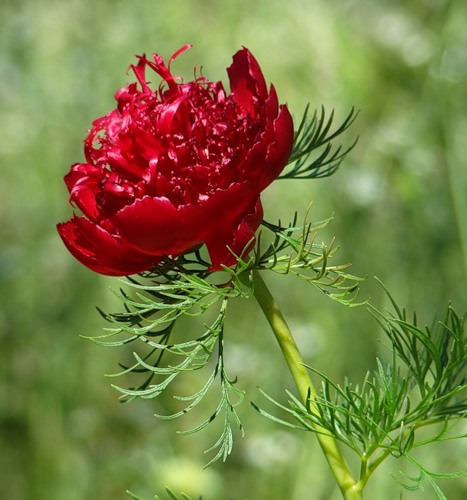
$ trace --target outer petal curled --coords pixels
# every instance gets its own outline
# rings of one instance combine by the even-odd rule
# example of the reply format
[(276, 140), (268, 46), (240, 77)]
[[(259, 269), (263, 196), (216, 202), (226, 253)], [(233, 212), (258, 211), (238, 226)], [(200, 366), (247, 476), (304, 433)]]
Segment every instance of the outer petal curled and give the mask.
[(57, 229), (65, 245), (72, 255), (84, 265), (94, 271), (105, 275), (118, 276), (134, 274), (149, 269), (157, 260), (142, 254), (136, 254), (133, 250), (101, 228), (83, 217), (75, 217), (69, 221), (58, 225)]

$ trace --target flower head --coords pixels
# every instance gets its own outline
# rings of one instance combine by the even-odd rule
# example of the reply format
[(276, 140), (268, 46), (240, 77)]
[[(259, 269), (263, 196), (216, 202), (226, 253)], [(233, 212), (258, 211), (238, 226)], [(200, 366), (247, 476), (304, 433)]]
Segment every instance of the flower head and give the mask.
[[(293, 122), (287, 107), (279, 104), (274, 87), (268, 89), (258, 63), (247, 49), (243, 48), (234, 55), (232, 65), (227, 69), (231, 91), (228, 95), (221, 82), (212, 82), (201, 76), (185, 84), (171, 74), (171, 62), (190, 46), (184, 46), (171, 57), (167, 65), (161, 56), (154, 54), (151, 61), (140, 55), (137, 64), (131, 66), (137, 80), (115, 93), (117, 107), (106, 115), (95, 120), (84, 143), (86, 162), (73, 165), (65, 178), (71, 201), (83, 214), (57, 226), (60, 235), (70, 252), (83, 264), (96, 272), (108, 275), (128, 275), (148, 270), (167, 256), (176, 257), (201, 244), (206, 245), (211, 261), (211, 271), (235, 264), (235, 255), (247, 254), (262, 219), (261, 193), (281, 172), (290, 157), (293, 140)], [(151, 88), (146, 75), (147, 69), (155, 72), (163, 79), (156, 91)]]

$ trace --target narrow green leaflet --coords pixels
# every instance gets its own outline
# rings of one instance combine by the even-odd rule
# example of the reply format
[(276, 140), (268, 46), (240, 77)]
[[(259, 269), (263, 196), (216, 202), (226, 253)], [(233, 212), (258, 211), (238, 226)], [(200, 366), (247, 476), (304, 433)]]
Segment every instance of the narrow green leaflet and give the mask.
[[(166, 266), (164, 273), (158, 272), (145, 277), (147, 283), (131, 279), (127, 286), (128, 290), (120, 290), (115, 292), (124, 305), (126, 312), (109, 314), (101, 313), (111, 324), (106, 334), (91, 339), (98, 344), (115, 347), (137, 342), (138, 348), (132, 354), (133, 362), (121, 366), (122, 370), (111, 377), (133, 374), (144, 378), (139, 384), (128, 388), (112, 385), (122, 395), (121, 400), (126, 403), (136, 398), (149, 399), (157, 398), (178, 378), (202, 369), (209, 372), (204, 385), (192, 395), (172, 395), (180, 404), (180, 410), (170, 415), (155, 415), (162, 419), (174, 419), (187, 414), (196, 408), (210, 390), (214, 390), (214, 381), (220, 381), (220, 400), (213, 413), (194, 429), (182, 433), (187, 434), (201, 430), (223, 415), (221, 435), (209, 451), (217, 451), (210, 463), (220, 458), (226, 459), (233, 446), (233, 424), (244, 434), (236, 409), (243, 399), (243, 392), (236, 385), (236, 380), (228, 377), (225, 368), (223, 355), (225, 318), (229, 299), (248, 296), (249, 290), (234, 282), (229, 272), (217, 277), (218, 283), (206, 279), (208, 275), (203, 269), (191, 270), (184, 261), (184, 269), (179, 268), (181, 262), (173, 262), (171, 270)], [(201, 332), (195, 336), (193, 332), (177, 331), (175, 327), (177, 320), (183, 317), (195, 318), (203, 315), (209, 310), (213, 319), (202, 327)], [(214, 366), (209, 361), (216, 359)]]
[[(465, 317), (459, 315), (449, 306), (444, 320), (436, 322), (430, 327), (419, 327), (416, 316), (409, 322), (406, 312), (400, 309), (387, 291), (395, 312), (384, 314), (371, 307), (371, 311), (384, 331), (391, 344), (391, 358), (387, 361), (378, 360), (377, 369), (374, 374), (367, 374), (362, 383), (355, 385), (346, 379), (342, 386), (333, 382), (325, 375), (308, 366), (322, 381), (320, 394), (312, 401), (317, 410), (312, 411), (311, 404), (305, 405), (289, 393), (289, 407), (267, 399), (298, 422), (294, 425), (315, 433), (315, 426), (337, 439), (355, 452), (361, 458), (361, 470), (360, 483), (365, 484), (374, 471), (387, 456), (404, 457), (419, 469), (420, 476), (411, 479), (413, 487), (418, 488), (421, 480), (426, 479), (442, 499), (442, 493), (435, 481), (437, 475), (429, 473), (409, 454), (412, 449), (435, 442), (466, 437), (465, 432), (455, 432), (456, 424), (467, 415), (467, 345), (465, 333)], [(259, 409), (255, 406), (261, 414), (287, 426), (293, 425), (285, 420)], [(431, 436), (424, 432), (422, 439), (417, 431), (423, 428), (433, 428)], [(455, 477), (466, 472), (462, 472), (442, 477)]]
[(355, 302), (363, 278), (352, 275), (348, 271), (350, 264), (330, 264), (338, 249), (333, 239), (329, 245), (317, 241), (318, 232), (327, 227), (331, 221), (331, 218), (315, 223), (308, 222), (308, 212), (302, 225), (296, 227), (297, 215), (287, 228), (266, 222), (262, 223), (274, 236), (274, 240), (263, 250), (263, 240), (259, 238), (254, 266), (258, 270), (264, 269), (280, 274), (290, 274), (307, 282), (331, 298), (349, 306), (355, 306), (363, 304)]
[(334, 110), (327, 118), (323, 106), (320, 112), (316, 111), (310, 116), (310, 108), (307, 104), (299, 126), (295, 133), (293, 150), (287, 167), (278, 179), (301, 179), (320, 178), (332, 175), (338, 168), (345, 157), (355, 146), (357, 139), (347, 148), (333, 146), (332, 142), (350, 127), (357, 117), (357, 113), (353, 108), (340, 126), (335, 131), (331, 130), (334, 118)]

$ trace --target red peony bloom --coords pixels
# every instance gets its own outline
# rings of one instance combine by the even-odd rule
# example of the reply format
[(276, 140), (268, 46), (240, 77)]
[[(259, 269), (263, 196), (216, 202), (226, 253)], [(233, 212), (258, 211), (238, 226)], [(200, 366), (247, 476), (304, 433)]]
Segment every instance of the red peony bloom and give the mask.
[[(137, 80), (116, 93), (117, 107), (108, 114), (95, 120), (85, 142), (86, 163), (74, 164), (65, 178), (71, 201), (83, 214), (57, 226), (60, 235), (70, 252), (83, 264), (94, 271), (108, 275), (129, 275), (147, 270), (167, 256), (175, 257), (203, 243), (207, 245), (213, 271), (236, 263), (233, 253), (239, 255), (248, 251), (245, 247), (252, 239), (262, 220), (260, 194), (282, 171), (291, 153), (293, 138), (293, 122), (287, 107), (279, 104), (274, 86), (268, 90), (259, 65), (250, 52), (244, 48), (236, 53), (228, 70), (231, 92), (228, 96), (221, 82), (211, 82), (202, 76), (189, 83), (178, 83), (170, 70), (171, 62), (190, 46), (184, 46), (171, 57), (167, 66), (161, 56), (154, 54), (152, 62), (141, 55), (136, 66), (131, 66)], [(164, 81), (157, 90), (150, 89), (145, 73), (147, 68), (156, 72)]]

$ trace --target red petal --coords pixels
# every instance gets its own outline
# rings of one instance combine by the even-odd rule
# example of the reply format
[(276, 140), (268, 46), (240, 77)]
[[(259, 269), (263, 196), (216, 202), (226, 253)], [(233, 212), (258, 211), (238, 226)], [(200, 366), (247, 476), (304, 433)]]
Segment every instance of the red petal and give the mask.
[(222, 269), (221, 265), (230, 266), (234, 265), (237, 261), (235, 255), (245, 258), (253, 248), (255, 233), (261, 222), (263, 217), (262, 202), (258, 199), (253, 207), (236, 227), (222, 226), (206, 244), (211, 260), (210, 272)]
[(261, 190), (265, 189), (270, 183), (278, 177), (287, 163), (292, 151), (294, 135), (293, 120), (287, 107), (282, 104), (279, 115), (274, 122), (274, 126), (275, 140), (269, 144), (266, 156), (266, 160), (260, 181), (260, 186)]
[(70, 194), (70, 202), (75, 204), (86, 216), (92, 220), (97, 220), (99, 214), (96, 202), (96, 196), (100, 190), (99, 186), (100, 178), (100, 169), (88, 164), (76, 164), (71, 167), (70, 172), (66, 175), (64, 179)]
[(192, 47), (192, 45), (190, 44), (186, 44), (179, 49), (171, 56), (169, 60), (168, 65), (169, 70), (170, 70), (170, 66), (173, 61), (181, 54)]
[[(130, 65), (130, 67), (133, 71), (136, 77), (142, 88), (143, 92), (147, 92), (151, 93), (152, 91), (148, 85), (146, 80), (145, 69), (148, 64), (148, 61), (143, 54), (143, 56), (138, 56), (138, 61), (137, 65)], [(123, 90), (125, 89), (120, 89)]]
[(158, 132), (162, 134), (170, 134), (172, 129), (172, 124), (175, 117), (180, 107), (183, 103), (186, 100), (187, 96), (182, 95), (169, 104), (165, 106), (158, 119), (157, 124)]
[(277, 117), (279, 110), (279, 104), (277, 94), (273, 85), (271, 84), (269, 94), (265, 102), (265, 113), (267, 121), (273, 120)]
[(255, 103), (259, 100), (265, 100), (268, 96), (266, 83), (260, 67), (258, 63), (248, 49), (244, 48), (233, 55), (233, 63), (227, 70), (229, 77), (232, 98), (237, 104), (247, 110), (250, 115), (256, 117)]
[(78, 163), (72, 165), (69, 173), (64, 176), (64, 180), (70, 194), (75, 185), (83, 181), (83, 179), (96, 178), (100, 174), (100, 169), (89, 164), (84, 164)]
[(101, 274), (113, 276), (121, 276), (133, 274), (149, 269), (153, 266), (154, 259), (144, 255), (135, 255), (134, 251), (125, 246), (100, 227), (82, 217), (75, 217), (69, 221), (57, 225), (57, 229), (64, 243), (70, 252), (77, 260), (90, 269)]
[(123, 208), (111, 220), (123, 240), (140, 252), (157, 256), (168, 255), (173, 256), (184, 252), (216, 235), (226, 227), (228, 231), (238, 226), (239, 221), (259, 197), (259, 192), (252, 190), (250, 185), (246, 182), (241, 184), (232, 184), (227, 190), (218, 190), (206, 199), (193, 204), (176, 207), (165, 197), (155, 198), (146, 196)]
[(248, 180), (260, 193), (279, 176), (286, 164), (292, 151), (294, 134), (293, 127), (293, 120), (286, 106), (280, 106), (278, 115), (275, 119), (268, 122), (264, 131), (261, 135), (259, 139), (250, 150), (246, 156), (244, 164), (241, 168), (242, 173), (241, 180)]
[(113, 147), (106, 152), (106, 156), (109, 164), (112, 170), (122, 175), (130, 178), (134, 178), (137, 182), (140, 178), (144, 171), (144, 165), (142, 166), (138, 163), (137, 159), (133, 158), (125, 151), (117, 147)]
[(154, 255), (174, 255), (185, 251), (202, 242), (206, 233), (206, 222), (201, 215), (199, 206), (191, 205), (184, 205), (177, 208), (166, 197), (154, 198), (146, 196), (120, 210), (112, 219), (122, 239), (137, 250)]

